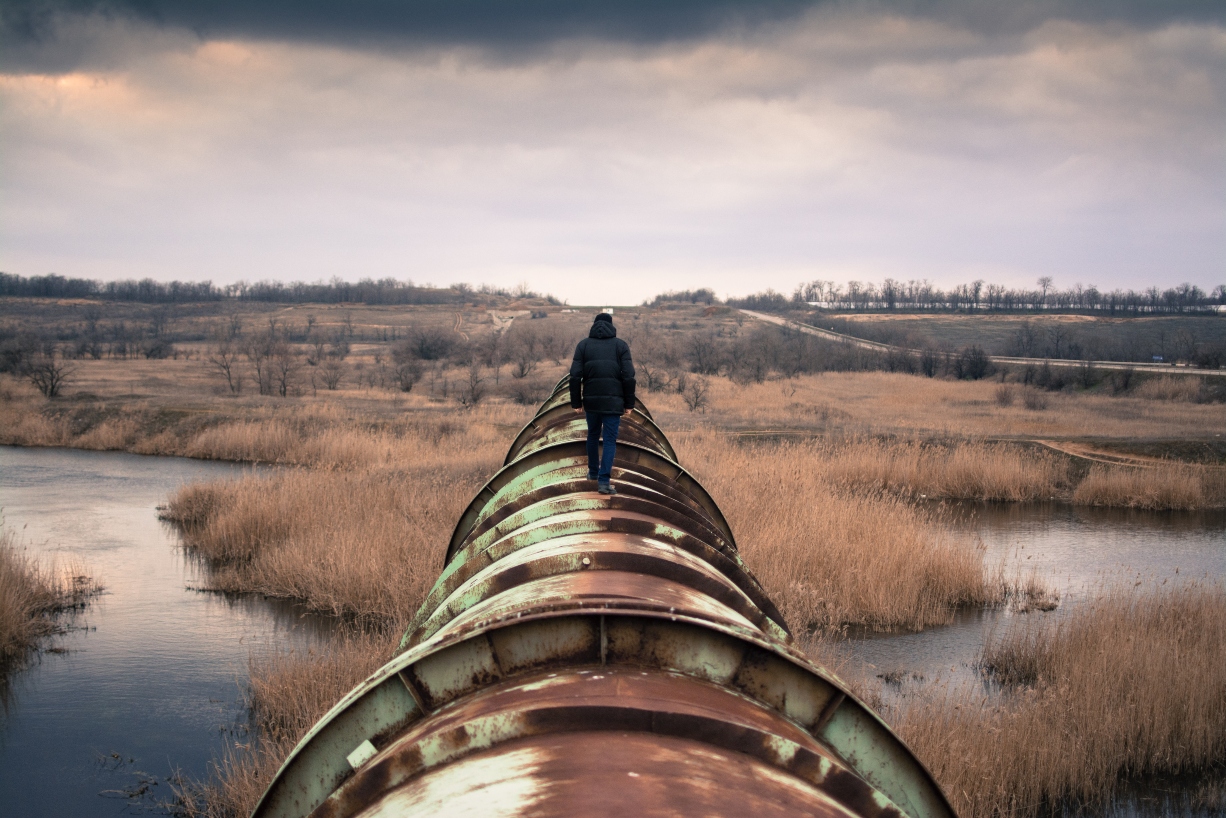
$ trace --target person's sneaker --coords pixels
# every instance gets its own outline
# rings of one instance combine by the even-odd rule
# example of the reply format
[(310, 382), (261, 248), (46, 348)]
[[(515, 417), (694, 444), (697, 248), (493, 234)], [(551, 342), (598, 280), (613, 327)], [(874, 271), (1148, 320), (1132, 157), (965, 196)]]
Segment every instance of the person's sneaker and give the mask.
[(598, 475), (594, 473), (589, 473), (586, 480), (594, 482), (598, 480)]
[(600, 484), (598, 487), (598, 493), (606, 495), (613, 495), (617, 493), (616, 488), (609, 484)]

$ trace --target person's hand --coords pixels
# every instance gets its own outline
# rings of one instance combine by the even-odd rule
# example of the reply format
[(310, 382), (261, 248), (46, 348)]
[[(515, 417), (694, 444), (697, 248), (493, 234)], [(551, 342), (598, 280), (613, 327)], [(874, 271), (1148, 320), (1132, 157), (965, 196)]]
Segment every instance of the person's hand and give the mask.
[(576, 407), (578, 408), (573, 408), (574, 413), (583, 413), (584, 409), (581, 407)]
[(623, 415), (628, 416), (631, 414), (632, 410), (631, 408), (627, 408), (623, 410)]

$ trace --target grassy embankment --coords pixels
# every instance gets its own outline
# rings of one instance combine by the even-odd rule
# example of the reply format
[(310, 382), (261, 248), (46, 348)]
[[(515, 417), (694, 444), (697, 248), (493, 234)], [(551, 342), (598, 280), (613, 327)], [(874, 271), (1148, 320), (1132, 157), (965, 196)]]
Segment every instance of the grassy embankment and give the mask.
[[(1052, 393), (1046, 410), (1032, 411), (1020, 405), (1000, 406), (993, 399), (994, 383), (929, 379), (890, 373), (829, 374), (742, 386), (721, 377), (710, 380), (710, 405), (705, 413), (690, 413), (677, 393), (657, 393), (646, 396), (661, 424), (673, 434), (696, 429), (821, 441), (823, 455), (836, 461), (846, 484), (883, 485), (895, 492), (933, 498), (981, 500), (1059, 499), (1083, 504), (1159, 508), (1197, 508), (1226, 506), (1226, 467), (1146, 456), (1133, 465), (1099, 463), (1036, 451), (1034, 441), (1080, 440), (1117, 450), (1142, 440), (1149, 451), (1162, 450), (1162, 440), (1195, 441), (1210, 456), (1222, 449), (1226, 420), (1219, 407), (1165, 399), (1077, 393)], [(355, 389), (288, 401), (254, 396), (231, 399), (216, 396), (193, 403), (180, 394), (175, 400), (106, 394), (124, 386), (97, 375), (92, 383), (103, 397), (49, 402), (12, 380), (0, 386), (0, 443), (61, 446), (343, 468), (402, 462), (413, 453), (396, 442), (410, 425), (479, 427), (503, 437), (528, 419), (532, 409), (501, 400), (485, 404), (475, 413), (458, 413), (456, 405), (433, 396)], [(199, 362), (153, 362), (185, 371), (199, 368)], [(539, 374), (547, 382), (562, 373), (559, 366)]]
[(62, 630), (61, 615), (84, 607), (89, 598), (100, 591), (101, 587), (79, 567), (73, 566), (64, 571), (48, 568), (19, 551), (15, 532), (0, 529), (0, 675), (29, 655), (42, 639)]
[[(885, 716), (932, 770), (962, 817), (1042, 814), (1064, 803), (1100, 805), (1120, 789), (1121, 780), (1195, 772), (1226, 763), (1226, 593), (1220, 585), (1186, 587), (1147, 594), (1124, 591), (1104, 593), (1073, 614), (1043, 627), (1020, 621), (984, 649), (982, 671), (1002, 686), (1001, 693), (923, 691)], [(1225, 791), (1210, 784), (1200, 796), (1206, 815), (1226, 807)]]

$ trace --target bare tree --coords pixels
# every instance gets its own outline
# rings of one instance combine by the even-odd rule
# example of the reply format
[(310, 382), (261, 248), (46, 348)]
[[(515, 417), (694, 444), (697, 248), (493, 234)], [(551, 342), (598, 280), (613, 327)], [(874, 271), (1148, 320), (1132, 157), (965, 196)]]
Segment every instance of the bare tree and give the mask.
[(645, 361), (638, 364), (637, 371), (647, 391), (654, 393), (669, 389), (673, 384), (673, 378), (667, 370), (651, 361)]
[(467, 378), (461, 382), (457, 394), (457, 398), (461, 405), (468, 407), (477, 406), (487, 393), (486, 380), (482, 373), (482, 366), (475, 358), (469, 365)]
[(329, 343), (328, 354), (343, 361), (348, 355), (350, 351), (350, 345), (343, 332), (338, 331), (333, 334)]
[(513, 366), (512, 373), (513, 377), (522, 379), (533, 373), (542, 357), (542, 344), (540, 336), (534, 327), (524, 324), (515, 324), (508, 333), (509, 358)]
[(301, 360), (296, 350), (288, 344), (279, 343), (274, 346), (269, 361), (270, 377), (280, 396), (285, 398), (295, 388), (297, 376), (302, 364)]
[(722, 347), (713, 332), (705, 335), (694, 335), (689, 340), (688, 358), (693, 372), (706, 375), (718, 374), (722, 363)]
[(689, 380), (682, 394), (682, 398), (690, 412), (700, 411), (704, 412), (709, 403), (708, 398), (709, 384), (706, 378), (699, 376)]
[(1046, 304), (1048, 292), (1052, 286), (1053, 280), (1051, 276), (1042, 276), (1037, 279), (1037, 283), (1041, 290), (1041, 303), (1045, 305)]
[(406, 360), (402, 359), (396, 363), (393, 374), (397, 387), (403, 392), (410, 392), (422, 376), (422, 366), (418, 361), (410, 359)]
[(426, 325), (409, 328), (407, 340), (394, 352), (401, 357), (412, 357), (425, 361), (436, 361), (447, 357), (453, 352), (460, 338), (454, 331), (438, 326)]
[(259, 394), (264, 395), (272, 394), (272, 369), (270, 359), (276, 345), (275, 336), (269, 333), (263, 333), (249, 339), (242, 351), (255, 371), (255, 377)]
[(228, 338), (223, 336), (219, 339), (206, 359), (208, 365), (225, 378), (230, 393), (236, 395), (240, 393), (242, 378), (236, 368), (240, 354), (238, 347)]
[(36, 356), (24, 364), (24, 374), (42, 394), (49, 398), (55, 398), (73, 375), (75, 368), (71, 366), (52, 348)]
[(570, 337), (562, 331), (558, 325), (551, 321), (546, 321), (539, 331), (540, 344), (542, 354), (555, 364), (560, 364), (563, 358), (573, 349)]
[(345, 366), (341, 361), (334, 359), (327, 359), (319, 368), (320, 377), (325, 386), (329, 391), (333, 391), (337, 389), (344, 375)]
[(308, 353), (307, 360), (307, 364), (311, 366), (316, 366), (323, 362), (327, 354), (326, 347), (326, 340), (317, 334), (308, 337), (311, 348)]

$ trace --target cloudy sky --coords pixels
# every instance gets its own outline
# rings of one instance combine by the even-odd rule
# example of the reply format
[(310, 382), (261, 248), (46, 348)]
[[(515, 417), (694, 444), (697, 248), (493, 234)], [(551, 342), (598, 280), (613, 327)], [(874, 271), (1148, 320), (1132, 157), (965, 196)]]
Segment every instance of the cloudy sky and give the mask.
[(722, 295), (791, 287), (804, 280), (928, 279), (945, 286), (978, 278), (1019, 287), (1050, 274), (1058, 286), (1141, 287), (1191, 282), (1209, 289), (1226, 279), (1226, 3), (1169, 0), (819, 2), (530, 0), (355, 0), (345, 3), (274, 0), (6, 0), (0, 8), (0, 271), (25, 275), (212, 280), (405, 278), (421, 283), (527, 284), (577, 303), (636, 302), (663, 290), (709, 286)]

